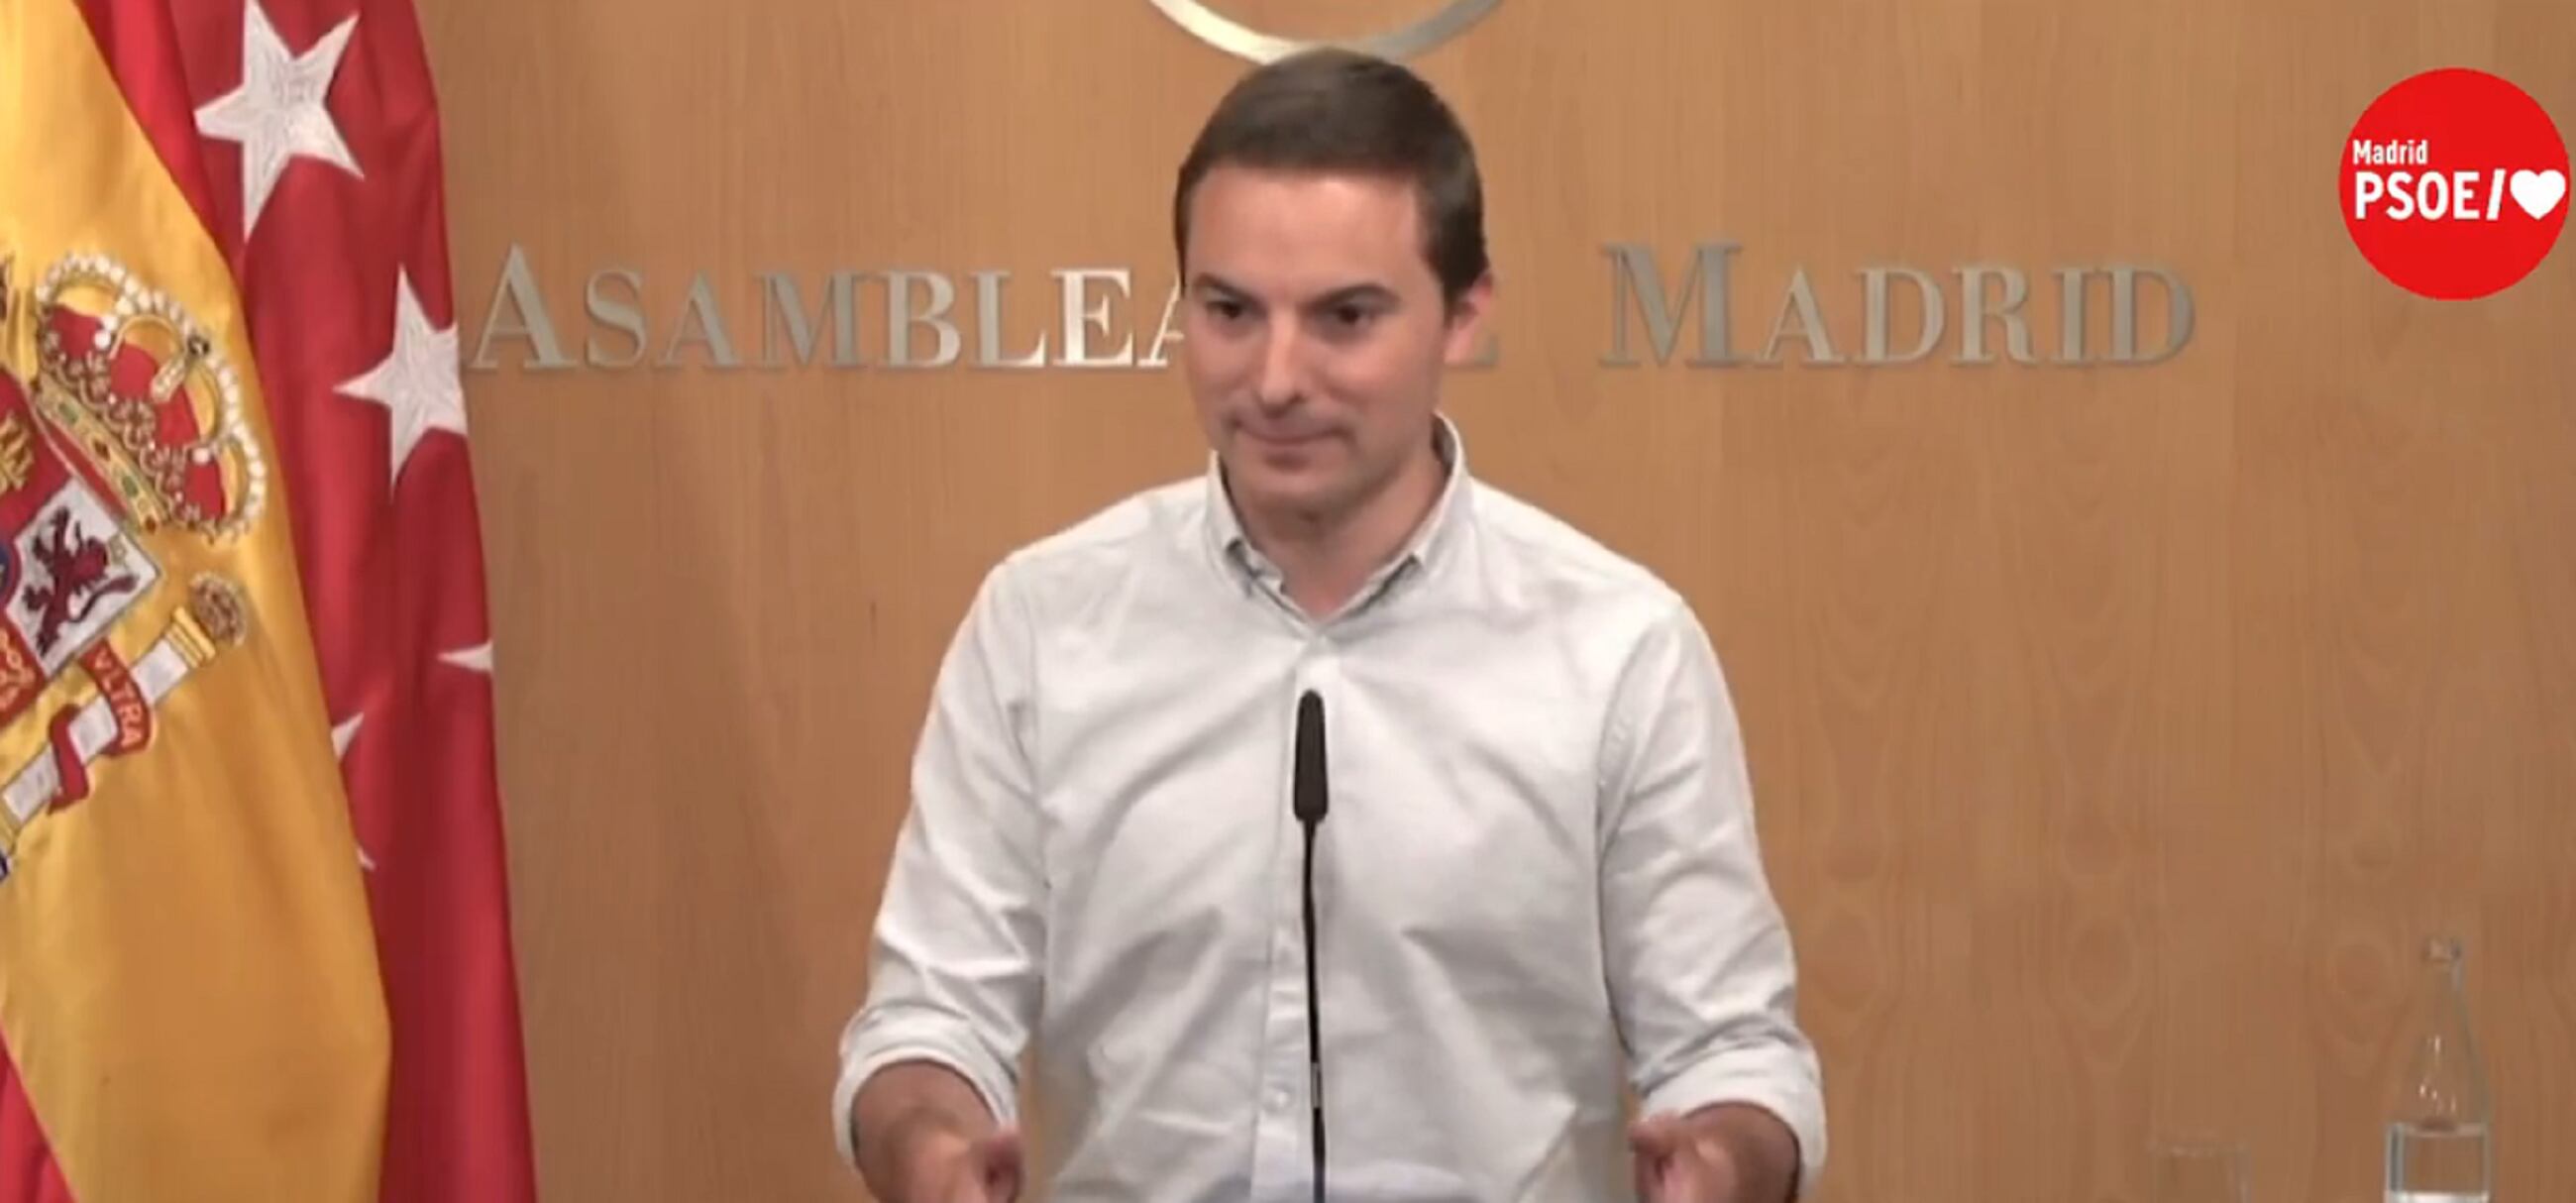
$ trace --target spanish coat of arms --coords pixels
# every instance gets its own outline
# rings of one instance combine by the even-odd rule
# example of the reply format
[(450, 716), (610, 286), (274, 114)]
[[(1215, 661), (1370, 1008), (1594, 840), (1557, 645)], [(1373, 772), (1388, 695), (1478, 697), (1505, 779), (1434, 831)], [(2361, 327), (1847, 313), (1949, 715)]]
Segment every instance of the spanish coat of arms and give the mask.
[(243, 416), (241, 382), (219, 346), (170, 298), (105, 256), (73, 255), (58, 262), (22, 294), (9, 256), (0, 252), (0, 759), (0, 881), (6, 881), (21, 833), (47, 810), (76, 804), (90, 795), (92, 769), (100, 759), (137, 752), (152, 740), (157, 703), (196, 669), (249, 634), (248, 597), (238, 583), (215, 571), (174, 572), (192, 543), (217, 547), (247, 531), (265, 506), (268, 467)]

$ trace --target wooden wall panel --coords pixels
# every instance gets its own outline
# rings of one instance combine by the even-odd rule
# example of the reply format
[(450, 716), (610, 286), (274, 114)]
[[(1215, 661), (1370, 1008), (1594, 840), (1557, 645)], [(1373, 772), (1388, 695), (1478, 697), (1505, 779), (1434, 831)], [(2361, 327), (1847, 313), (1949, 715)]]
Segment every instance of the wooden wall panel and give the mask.
[[(2363, 105), (2408, 72), (2454, 62), (2503, 72), (2576, 130), (2576, 10), (2551, 0), (2027, 4), (1987, 0), (1571, 5), (1515, 1), (1421, 63), (1480, 135), (1503, 282), (1499, 362), (1452, 385), (1477, 468), (1654, 566), (1697, 600), (1743, 705), (1769, 855), (1799, 936), (1836, 1133), (1824, 1202), (2146, 1201), (2152, 1135), (2208, 1127), (2252, 1145), (2258, 1201), (2375, 1199), (2379, 1107), (2415, 941), (2435, 927), (2461, 932), (2502, 1118), (2502, 1198), (2576, 1193), (2576, 883), (2576, 342), (2576, 246), (2499, 298), (2437, 305), (2389, 287), (2352, 251), (2335, 213), (2334, 156)], [(468, 386), (492, 569), (507, 802), (543, 1186), (556, 1201), (863, 1198), (834, 1160), (824, 1106), (933, 665), (978, 576), (995, 557), (1132, 489), (1196, 469), (1200, 452), (1176, 374), (1145, 368), (980, 369), (975, 271), (1009, 271), (999, 349), (1064, 348), (1054, 269), (1128, 268), (1104, 343), (1147, 353), (1169, 285), (1169, 174), (1202, 112), (1242, 65), (1184, 36), (1142, 0), (1076, 4), (451, 0), (425, 13), (443, 93)], [(1696, 311), (1660, 363), (1639, 310), (1624, 317), (1635, 366), (1615, 366), (1615, 243), (1645, 247), (1677, 289), (1698, 245), (1728, 242), (1734, 352), (1760, 353), (1802, 269), (1842, 356), (1863, 349), (1863, 268), (1908, 265), (1944, 283), (1947, 329), (1935, 355), (1910, 365), (1788, 363), (1694, 368)], [(2194, 325), (2180, 355), (2147, 365), (1961, 364), (1963, 265), (2025, 272), (2034, 352), (2057, 350), (2055, 268), (2160, 265), (2190, 287)], [(888, 367), (883, 271), (940, 272), (958, 288), (959, 362)], [(860, 366), (836, 366), (829, 325), (810, 362), (765, 321), (763, 272), (790, 273), (809, 312), (853, 271)], [(1224, 11), (1289, 32), (1332, 35), (1387, 18), (1364, 0), (1229, 0)], [(540, 363), (503, 286), (517, 253), (571, 366)], [(679, 334), (701, 276), (738, 366)], [(2140, 339), (2163, 345), (2163, 293), (2147, 288)], [(620, 304), (647, 323), (642, 364), (614, 318)], [(2097, 274), (2089, 341), (2110, 337)], [(1920, 315), (1895, 306), (1900, 351)]]

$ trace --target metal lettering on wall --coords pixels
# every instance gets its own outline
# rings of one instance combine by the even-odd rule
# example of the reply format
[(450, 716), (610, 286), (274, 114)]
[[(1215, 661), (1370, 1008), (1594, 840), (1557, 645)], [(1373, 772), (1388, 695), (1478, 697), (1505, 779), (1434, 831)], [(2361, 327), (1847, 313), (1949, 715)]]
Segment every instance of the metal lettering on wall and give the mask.
[[(1603, 249), (1613, 266), (1609, 349), (1600, 362), (1609, 367), (1640, 365), (1632, 314), (1642, 320), (1655, 364), (1671, 362), (1684, 317), (1695, 304), (1700, 315), (1692, 351), (1682, 362), (1691, 367), (1777, 366), (1783, 342), (1795, 337), (1804, 362), (1820, 366), (1909, 364), (1925, 361), (1948, 340), (1952, 298), (1942, 279), (1910, 265), (1870, 265), (1860, 269), (1864, 331), (1859, 354), (1835, 346), (1813, 279), (1805, 266), (1796, 267), (1783, 288), (1760, 353), (1749, 357), (1737, 353), (1733, 339), (1733, 256), (1743, 248), (1735, 242), (1714, 242), (1695, 247), (1684, 277), (1671, 291), (1650, 247), (1614, 243)], [(1955, 279), (1958, 325), (1951, 363), (1977, 366), (1998, 362), (1991, 340), (2000, 329), (2004, 357), (2017, 364), (2142, 365), (2169, 360), (2187, 344), (2196, 321), (2191, 294), (2182, 278), (2163, 268), (2131, 264), (2067, 265), (2045, 269), (2054, 284), (2056, 346), (2046, 355), (2033, 351), (2030, 272), (2007, 264), (1960, 265), (1943, 275)], [(2167, 299), (2163, 345), (2143, 353), (2139, 348), (2141, 283), (2153, 279)], [(1916, 293), (1919, 315), (1911, 346), (1891, 353), (1892, 285), (1900, 280)], [(2097, 282), (2104, 284), (2110, 307), (2107, 350), (2087, 346)]]
[[(1150, 370), (1168, 367), (1181, 337), (1178, 288), (1121, 266), (1060, 267), (1042, 271), (902, 269), (694, 271), (683, 280), (617, 265), (596, 269), (580, 282), (575, 306), (566, 283), (540, 280), (522, 246), (511, 245), (478, 317), (469, 313), (469, 370)], [(2160, 267), (2120, 262), (2029, 267), (1977, 262), (1937, 271), (1892, 262), (1822, 273), (1794, 264), (1783, 278), (1747, 282), (1735, 266), (1741, 243), (1715, 240), (1676, 256), (1630, 241), (1605, 244), (1600, 364), (1604, 368), (1895, 367), (1941, 361), (1951, 365), (2145, 366), (2172, 360), (2190, 342), (2196, 320), (2191, 291), (2180, 275)], [(1489, 343), (1476, 366), (1496, 366), (1504, 352), (1498, 339)], [(1761, 322), (1759, 343), (1742, 339), (1739, 321)], [(2161, 293), (2163, 322), (2151, 327), (2143, 319)], [(1043, 318), (1009, 320), (1027, 310), (1034, 289)], [(1860, 338), (1847, 338), (1857, 309)]]

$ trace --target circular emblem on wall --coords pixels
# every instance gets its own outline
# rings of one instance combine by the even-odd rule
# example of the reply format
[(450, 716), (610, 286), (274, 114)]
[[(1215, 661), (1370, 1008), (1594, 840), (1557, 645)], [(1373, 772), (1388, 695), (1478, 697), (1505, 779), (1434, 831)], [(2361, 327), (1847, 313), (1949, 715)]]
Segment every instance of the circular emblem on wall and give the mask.
[(1341, 46), (1397, 61), (1411, 57), (1450, 41), (1499, 6), (1502, 0), (1444, 0), (1428, 15), (1388, 30), (1349, 38), (1303, 39), (1286, 37), (1255, 29), (1217, 11), (1218, 5), (1207, 0), (1150, 0), (1153, 6), (1188, 33), (1215, 48), (1256, 63), (1267, 63), (1305, 49), (1326, 45)]
[(2440, 68), (2418, 73), (2386, 89), (2367, 107), (2337, 151), (2342, 219), (2357, 250), (2388, 280), (2418, 295), (2443, 300), (2475, 300), (2509, 288), (2533, 271), (2547, 256), (2569, 217), (2570, 153), (2553, 119), (2528, 92), (2499, 76), (2467, 68)]

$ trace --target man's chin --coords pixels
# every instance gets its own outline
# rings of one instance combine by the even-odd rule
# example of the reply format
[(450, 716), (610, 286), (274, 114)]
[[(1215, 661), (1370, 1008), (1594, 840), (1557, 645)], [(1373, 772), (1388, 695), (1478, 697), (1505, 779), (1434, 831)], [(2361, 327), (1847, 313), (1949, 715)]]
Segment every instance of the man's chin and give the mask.
[(1233, 476), (1259, 481), (1264, 488), (1290, 490), (1315, 487), (1329, 476), (1329, 445), (1321, 440), (1303, 443), (1277, 443), (1239, 435), (1224, 457), (1229, 471)]
[(1257, 456), (1231, 462), (1228, 466), (1229, 488), (1237, 505), (1272, 513), (1297, 513), (1327, 508), (1336, 493), (1333, 479), (1319, 471), (1282, 471)]

